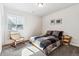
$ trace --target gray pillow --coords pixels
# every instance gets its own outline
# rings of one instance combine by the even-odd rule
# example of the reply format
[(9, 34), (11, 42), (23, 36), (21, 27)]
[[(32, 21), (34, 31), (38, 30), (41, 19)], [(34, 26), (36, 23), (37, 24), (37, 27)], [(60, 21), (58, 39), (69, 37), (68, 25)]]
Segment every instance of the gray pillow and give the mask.
[(51, 31), (47, 31), (46, 35), (51, 35), (52, 34)]
[(60, 31), (54, 31), (52, 34), (53, 36), (58, 37), (59, 37)]

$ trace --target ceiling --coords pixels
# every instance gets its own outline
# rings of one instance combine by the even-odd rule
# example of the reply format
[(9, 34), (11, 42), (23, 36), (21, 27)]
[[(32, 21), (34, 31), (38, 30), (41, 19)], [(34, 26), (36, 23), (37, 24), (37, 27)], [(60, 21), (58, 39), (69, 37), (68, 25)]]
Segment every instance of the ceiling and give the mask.
[(71, 6), (77, 4), (75, 3), (46, 3), (43, 7), (39, 7), (35, 4), (37, 3), (6, 3), (5, 5), (7, 8), (16, 9), (20, 11), (22, 11), (35, 15), (40, 16), (44, 16), (57, 11), (60, 10), (65, 9), (63, 8), (67, 8)]

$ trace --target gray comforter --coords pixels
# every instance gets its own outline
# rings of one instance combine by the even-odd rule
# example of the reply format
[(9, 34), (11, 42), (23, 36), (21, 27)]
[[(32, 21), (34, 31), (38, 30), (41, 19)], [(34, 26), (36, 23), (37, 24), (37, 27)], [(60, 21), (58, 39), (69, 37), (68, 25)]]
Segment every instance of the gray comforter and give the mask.
[[(42, 47), (44, 49), (51, 44), (54, 43), (59, 40), (57, 37), (53, 36), (42, 37), (42, 36), (36, 37), (35, 40), (39, 40), (40, 41), (40, 47)], [(41, 40), (41, 41), (40, 40)]]

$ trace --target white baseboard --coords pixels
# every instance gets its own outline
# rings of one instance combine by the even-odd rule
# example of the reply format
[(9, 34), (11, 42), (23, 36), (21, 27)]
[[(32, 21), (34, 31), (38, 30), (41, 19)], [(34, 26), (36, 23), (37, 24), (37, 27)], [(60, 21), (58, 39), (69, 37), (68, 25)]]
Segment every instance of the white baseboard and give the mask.
[(79, 47), (79, 43), (71, 43), (69, 44), (77, 47)]

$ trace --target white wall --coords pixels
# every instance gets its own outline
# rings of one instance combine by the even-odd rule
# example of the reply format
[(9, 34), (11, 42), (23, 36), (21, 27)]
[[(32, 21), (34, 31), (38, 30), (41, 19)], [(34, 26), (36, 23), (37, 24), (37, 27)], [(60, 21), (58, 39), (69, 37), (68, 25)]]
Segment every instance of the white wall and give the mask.
[(3, 7), (1, 3), (0, 5), (0, 52), (1, 54), (2, 46), (2, 22), (3, 18), (1, 17), (3, 17), (2, 13), (3, 13), (2, 9), (3, 11)]
[(27, 39), (31, 36), (40, 35), (41, 35), (42, 25), (42, 23), (41, 19), (42, 21), (41, 17), (31, 16), (27, 15), (25, 22), (25, 27), (24, 25), (25, 31), (25, 32)]
[(4, 30), (5, 36), (4, 34), (5, 39), (3, 40), (3, 44), (6, 44), (9, 38), (8, 33), (8, 21), (6, 16), (7, 14), (8, 13), (20, 16), (24, 17), (23, 23), (24, 21), (23, 25), (24, 23), (24, 36), (26, 40), (30, 38), (32, 36), (36, 35), (40, 35), (41, 34), (42, 26), (41, 28), (42, 22), (42, 21), (41, 17), (36, 16), (28, 14), (28, 13), (20, 11), (14, 9), (6, 8), (5, 6), (4, 11), (5, 16), (4, 14), (5, 17), (4, 22), (6, 24), (5, 27), (5, 32)]
[[(62, 30), (66, 33), (64, 34), (68, 34), (72, 36), (72, 39), (71, 44), (77, 46), (79, 46), (79, 4), (72, 6), (68, 8), (62, 10), (48, 15), (43, 17), (43, 31), (42, 32), (44, 33), (48, 30)], [(59, 24), (53, 25), (54, 24), (50, 25), (50, 20), (53, 19), (59, 19), (57, 18), (62, 18), (62, 24)]]

